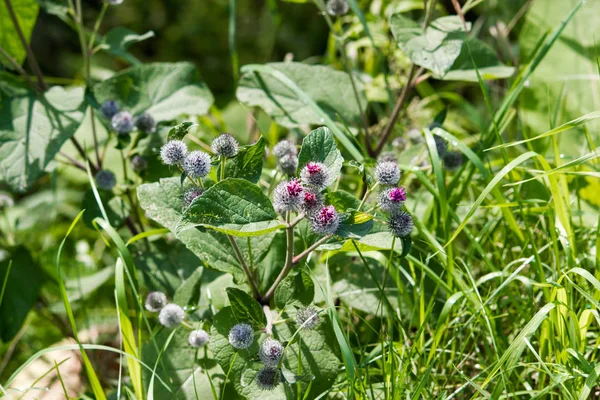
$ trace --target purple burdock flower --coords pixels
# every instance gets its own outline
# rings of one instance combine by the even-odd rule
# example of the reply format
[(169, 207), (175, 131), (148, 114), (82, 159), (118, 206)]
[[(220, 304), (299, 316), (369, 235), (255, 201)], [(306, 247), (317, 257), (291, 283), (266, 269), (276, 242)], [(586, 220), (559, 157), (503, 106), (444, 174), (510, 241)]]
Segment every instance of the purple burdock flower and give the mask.
[(378, 183), (384, 186), (393, 186), (397, 185), (400, 179), (401, 173), (398, 165), (394, 162), (386, 161), (378, 163), (375, 169), (375, 177)]
[(111, 127), (120, 135), (127, 135), (133, 130), (134, 126), (134, 121), (132, 116), (128, 111), (123, 111), (114, 115), (111, 120)]
[(260, 348), (259, 353), (259, 359), (263, 362), (265, 366), (272, 367), (276, 367), (279, 363), (282, 357), (284, 352), (284, 348), (282, 344), (277, 340), (270, 338), (266, 338), (263, 342)]
[(378, 204), (381, 210), (387, 212), (391, 212), (399, 210), (403, 204), (406, 200), (406, 193), (405, 188), (394, 187), (394, 188), (385, 189), (380, 193), (379, 198)]
[(308, 162), (304, 167), (300, 173), (301, 181), (307, 186), (309, 186), (319, 191), (322, 191), (333, 183), (333, 175), (331, 171), (325, 164), (317, 162)]
[(295, 178), (288, 181), (281, 182), (276, 188), (273, 195), (273, 204), (276, 211), (281, 214), (292, 211), (295, 212), (299, 210), (302, 205), (304, 198), (304, 190), (300, 182)]
[(270, 367), (266, 366), (261, 369), (257, 374), (255, 379), (258, 387), (263, 390), (274, 390), (278, 386), (280, 378), (279, 375), (279, 371), (275, 368)]
[(183, 169), (188, 176), (194, 179), (203, 177), (207, 175), (210, 171), (211, 167), (211, 159), (209, 155), (201, 151), (198, 150), (188, 153), (183, 161)]
[(184, 160), (187, 153), (187, 145), (183, 141), (177, 140), (172, 140), (163, 145), (160, 151), (160, 156), (163, 162), (167, 165), (173, 165), (178, 164)]
[(409, 236), (413, 229), (414, 223), (411, 215), (404, 211), (399, 211), (391, 214), (389, 218), (388, 226), (391, 233), (395, 236), (401, 238)]
[(316, 211), (323, 207), (323, 198), (322, 193), (309, 191), (304, 191), (304, 197), (302, 205), (302, 209), (304, 213), (308, 215), (312, 215)]
[(100, 111), (103, 117), (107, 119), (112, 119), (113, 116), (119, 112), (119, 107), (117, 103), (113, 100), (108, 100), (104, 102), (100, 108)]
[(313, 214), (310, 219), (311, 227), (312, 231), (318, 234), (323, 236), (335, 233), (339, 226), (339, 217), (337, 212), (333, 206), (329, 205), (322, 208)]
[(192, 204), (193, 200), (202, 195), (204, 190), (201, 188), (197, 186), (191, 186), (193, 187), (188, 187), (184, 192), (182, 197), (182, 201), (183, 209), (186, 209)]

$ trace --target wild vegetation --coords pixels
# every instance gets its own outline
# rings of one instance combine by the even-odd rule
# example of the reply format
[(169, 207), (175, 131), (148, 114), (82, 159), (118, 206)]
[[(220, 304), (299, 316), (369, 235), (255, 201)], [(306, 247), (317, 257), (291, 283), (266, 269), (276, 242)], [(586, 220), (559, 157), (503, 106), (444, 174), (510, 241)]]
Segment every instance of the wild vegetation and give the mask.
[(600, 186), (599, 173), (600, 61), (596, 39), (600, 2), (576, 0), (294, 0), (181, 2), (114, 0), (87, 4), (77, 0), (1, 0), (0, 17), (0, 396), (12, 399), (421, 399), (600, 399), (600, 312)]

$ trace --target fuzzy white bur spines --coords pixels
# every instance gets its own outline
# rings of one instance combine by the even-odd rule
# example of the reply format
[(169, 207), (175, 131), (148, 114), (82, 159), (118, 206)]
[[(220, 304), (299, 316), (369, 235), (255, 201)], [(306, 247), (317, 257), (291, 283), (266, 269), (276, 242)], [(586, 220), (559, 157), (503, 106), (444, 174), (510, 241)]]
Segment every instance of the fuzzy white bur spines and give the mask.
[(457, 170), (463, 163), (463, 158), (462, 153), (455, 151), (449, 151), (444, 155), (443, 160), (444, 165), (448, 170), (453, 171)]
[(95, 178), (96, 184), (99, 189), (108, 191), (112, 189), (116, 183), (116, 177), (111, 171), (107, 170), (100, 170), (96, 173)]
[(400, 179), (401, 173), (398, 165), (394, 162), (387, 161), (383, 161), (378, 163), (375, 169), (375, 177), (378, 183), (384, 186), (393, 186), (397, 185)]
[(326, 6), (328, 14), (332, 16), (342, 16), (346, 14), (349, 10), (349, 6), (346, 0), (328, 0)]
[(281, 182), (276, 188), (273, 195), (273, 206), (278, 213), (282, 213), (293, 211), (298, 211), (302, 205), (304, 198), (304, 190), (298, 179), (292, 179), (288, 181)]
[(187, 187), (182, 196), (182, 200), (183, 208), (185, 209), (189, 207), (195, 198), (196, 198), (202, 195), (204, 191), (203, 189), (197, 186), (193, 186), (191, 187)]
[(197, 329), (190, 332), (188, 339), (188, 343), (193, 347), (196, 348), (200, 348), (205, 346), (210, 341), (210, 337), (209, 335), (205, 330), (201, 329)]
[(179, 325), (184, 319), (185, 315), (185, 311), (179, 305), (171, 303), (163, 307), (160, 311), (158, 319), (161, 324), (162, 325), (168, 328), (173, 328)]
[(377, 159), (378, 162), (392, 162), (396, 163), (398, 162), (395, 153), (391, 152), (385, 152), (381, 154)]
[(126, 111), (116, 113), (111, 120), (111, 126), (114, 130), (116, 132), (120, 135), (127, 135), (133, 130), (134, 126), (134, 121), (133, 117), (130, 113)]
[(131, 165), (134, 171), (139, 172), (146, 170), (148, 166), (148, 162), (147, 161), (143, 156), (136, 154), (131, 159)]
[(307, 306), (309, 307), (304, 307), (297, 309), (296, 316), (296, 323), (299, 329), (303, 329), (310, 330), (314, 329), (319, 323), (319, 316), (317, 310), (313, 307)]
[(279, 370), (275, 368), (271, 367), (265, 366), (258, 372), (255, 379), (258, 387), (263, 390), (274, 390), (278, 385), (280, 381)]
[(217, 155), (229, 158), (233, 157), (238, 154), (239, 148), (239, 144), (235, 138), (231, 134), (225, 133), (219, 136), (212, 141), (211, 147), (212, 151)]
[(156, 133), (157, 124), (153, 117), (148, 113), (144, 113), (136, 117), (135, 123), (136, 127), (141, 131), (148, 134)]
[(149, 293), (146, 298), (145, 303), (145, 307), (147, 311), (154, 312), (159, 312), (162, 308), (166, 306), (168, 302), (165, 294), (159, 291), (155, 291)]
[(107, 100), (102, 104), (100, 108), (100, 112), (103, 117), (107, 119), (112, 119), (113, 116), (119, 112), (119, 107), (117, 103), (113, 100)]
[(284, 347), (278, 340), (270, 338), (266, 338), (263, 342), (260, 348), (259, 353), (259, 357), (265, 366), (272, 367), (276, 367), (279, 363), (283, 355), (284, 351)]
[(337, 212), (333, 206), (329, 205), (322, 208), (311, 215), (310, 219), (310, 223), (312, 231), (322, 236), (333, 234), (336, 232), (339, 226), (339, 216)]
[(240, 323), (233, 326), (230, 331), (228, 337), (229, 342), (231, 346), (237, 349), (246, 349), (252, 345), (254, 337), (254, 332), (252, 326), (248, 324), (244, 323)]
[(281, 158), (287, 155), (292, 155), (296, 156), (297, 154), (296, 146), (292, 141), (288, 140), (282, 140), (273, 147), (273, 153), (277, 158)]
[(308, 162), (302, 169), (300, 173), (300, 177), (303, 184), (309, 187), (313, 188), (318, 191), (322, 191), (333, 183), (333, 174), (329, 168), (325, 164), (317, 162)]
[(207, 175), (210, 171), (211, 167), (211, 159), (209, 155), (201, 151), (196, 150), (188, 153), (183, 161), (182, 165), (185, 172), (188, 176), (194, 179), (203, 177)]
[(163, 145), (160, 151), (160, 156), (164, 164), (171, 166), (181, 163), (185, 159), (187, 152), (187, 145), (183, 141), (177, 140), (171, 140)]
[(388, 225), (390, 232), (395, 236), (401, 238), (408, 237), (413, 230), (414, 224), (412, 217), (410, 214), (404, 211), (399, 211), (391, 214), (389, 218)]
[(320, 192), (308, 191), (304, 191), (304, 197), (302, 205), (302, 210), (305, 214), (309, 216), (322, 208), (324, 204), (323, 196)]
[(297, 155), (287, 154), (282, 157), (278, 159), (278, 163), (281, 170), (285, 173), (290, 176), (295, 174), (298, 167), (299, 161)]
[(392, 212), (397, 211), (401, 208), (404, 203), (406, 199), (406, 193), (405, 188), (393, 187), (395, 188), (389, 188), (382, 190), (379, 196), (378, 202), (379, 208), (383, 211), (388, 212)]

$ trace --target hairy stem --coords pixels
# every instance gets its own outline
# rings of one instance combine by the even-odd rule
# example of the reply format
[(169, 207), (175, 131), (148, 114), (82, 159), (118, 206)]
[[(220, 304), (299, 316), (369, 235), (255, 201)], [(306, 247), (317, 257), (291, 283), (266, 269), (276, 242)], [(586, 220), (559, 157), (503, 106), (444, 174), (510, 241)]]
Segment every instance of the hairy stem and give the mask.
[(256, 299), (260, 299), (260, 292), (256, 282), (253, 278), (251, 273), (246, 263), (234, 237), (230, 235), (227, 235), (230, 242), (235, 252), (240, 265), (246, 276), (246, 277)]
[[(286, 261), (284, 267), (280, 273), (277, 277), (275, 281), (266, 293), (262, 299), (263, 303), (267, 302), (273, 295), (276, 289), (279, 284), (289, 273), (293, 267), (294, 239), (294, 225), (289, 224), (286, 230), (287, 246), (286, 257)], [(287, 220), (289, 221), (289, 212)]]
[(305, 250), (293, 258), (292, 263), (292, 265), (296, 265), (298, 263), (303, 259), (308, 256), (308, 255), (322, 244), (324, 243), (334, 235), (327, 235), (320, 239)]

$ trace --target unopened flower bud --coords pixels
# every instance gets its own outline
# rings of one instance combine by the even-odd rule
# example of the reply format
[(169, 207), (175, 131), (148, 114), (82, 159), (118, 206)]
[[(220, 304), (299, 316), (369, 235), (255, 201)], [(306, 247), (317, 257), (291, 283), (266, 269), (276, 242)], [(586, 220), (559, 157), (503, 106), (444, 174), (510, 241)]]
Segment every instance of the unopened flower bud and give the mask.
[(111, 120), (111, 127), (120, 135), (127, 135), (133, 130), (134, 126), (134, 121), (132, 116), (128, 111), (123, 111), (114, 115)]
[(260, 348), (259, 353), (259, 358), (266, 366), (271, 367), (276, 367), (281, 359), (284, 352), (284, 348), (282, 344), (277, 340), (270, 338), (266, 338), (263, 342)]
[(202, 329), (198, 329), (190, 332), (188, 339), (190, 346), (197, 348), (203, 347), (210, 341), (210, 337), (208, 333)]
[(397, 164), (393, 162), (388, 161), (384, 161), (377, 164), (375, 171), (375, 177), (377, 181), (380, 184), (384, 186), (393, 186), (397, 185), (400, 179), (401, 173), (399, 168)]
[(209, 155), (201, 151), (192, 151), (186, 155), (182, 165), (185, 172), (188, 176), (194, 179), (203, 177), (207, 175), (210, 171), (211, 167), (211, 159)]
[(244, 323), (240, 323), (233, 326), (230, 331), (228, 336), (229, 342), (234, 348), (239, 349), (246, 349), (252, 345), (254, 337), (254, 332), (252, 326), (248, 324)]
[(255, 379), (258, 387), (263, 390), (274, 390), (278, 386), (280, 379), (279, 372), (276, 368), (268, 367), (263, 367), (257, 374)]
[(148, 113), (143, 113), (137, 117), (135, 123), (137, 128), (141, 131), (145, 133), (150, 134), (155, 133), (157, 125), (153, 117)]
[(296, 323), (300, 329), (312, 330), (318, 325), (319, 321), (319, 316), (317, 310), (313, 307), (303, 307), (298, 309), (296, 315)]
[(394, 236), (402, 238), (409, 236), (413, 229), (414, 223), (411, 215), (404, 211), (400, 211), (391, 214), (389, 218), (388, 226), (390, 231)]
[(154, 292), (150, 292), (147, 296), (145, 302), (145, 307), (148, 311), (153, 312), (159, 312), (168, 303), (167, 298), (165, 294), (161, 292), (156, 291)]
[(160, 312), (158, 318), (160, 323), (164, 326), (168, 328), (173, 328), (177, 326), (184, 320), (185, 314), (184, 310), (179, 305), (171, 303), (163, 307)]
[(108, 191), (112, 189), (116, 184), (116, 180), (115, 176), (111, 171), (107, 170), (101, 170), (96, 173), (95, 177), (96, 185), (99, 189)]
[(202, 195), (204, 191), (203, 189), (197, 186), (191, 186), (193, 187), (188, 187), (184, 192), (182, 196), (182, 199), (183, 209), (186, 209), (192, 204), (193, 200)]
[(112, 119), (113, 116), (119, 112), (119, 107), (117, 103), (113, 100), (108, 100), (104, 102), (100, 108), (100, 111), (103, 117), (107, 119)]
[(238, 154), (239, 149), (239, 145), (236, 139), (231, 135), (225, 132), (212, 141), (211, 147), (212, 151), (217, 155), (229, 158), (233, 157)]
[(183, 161), (187, 153), (187, 145), (183, 141), (177, 140), (172, 140), (163, 145), (160, 151), (160, 155), (163, 162), (167, 165), (174, 165), (178, 164)]

